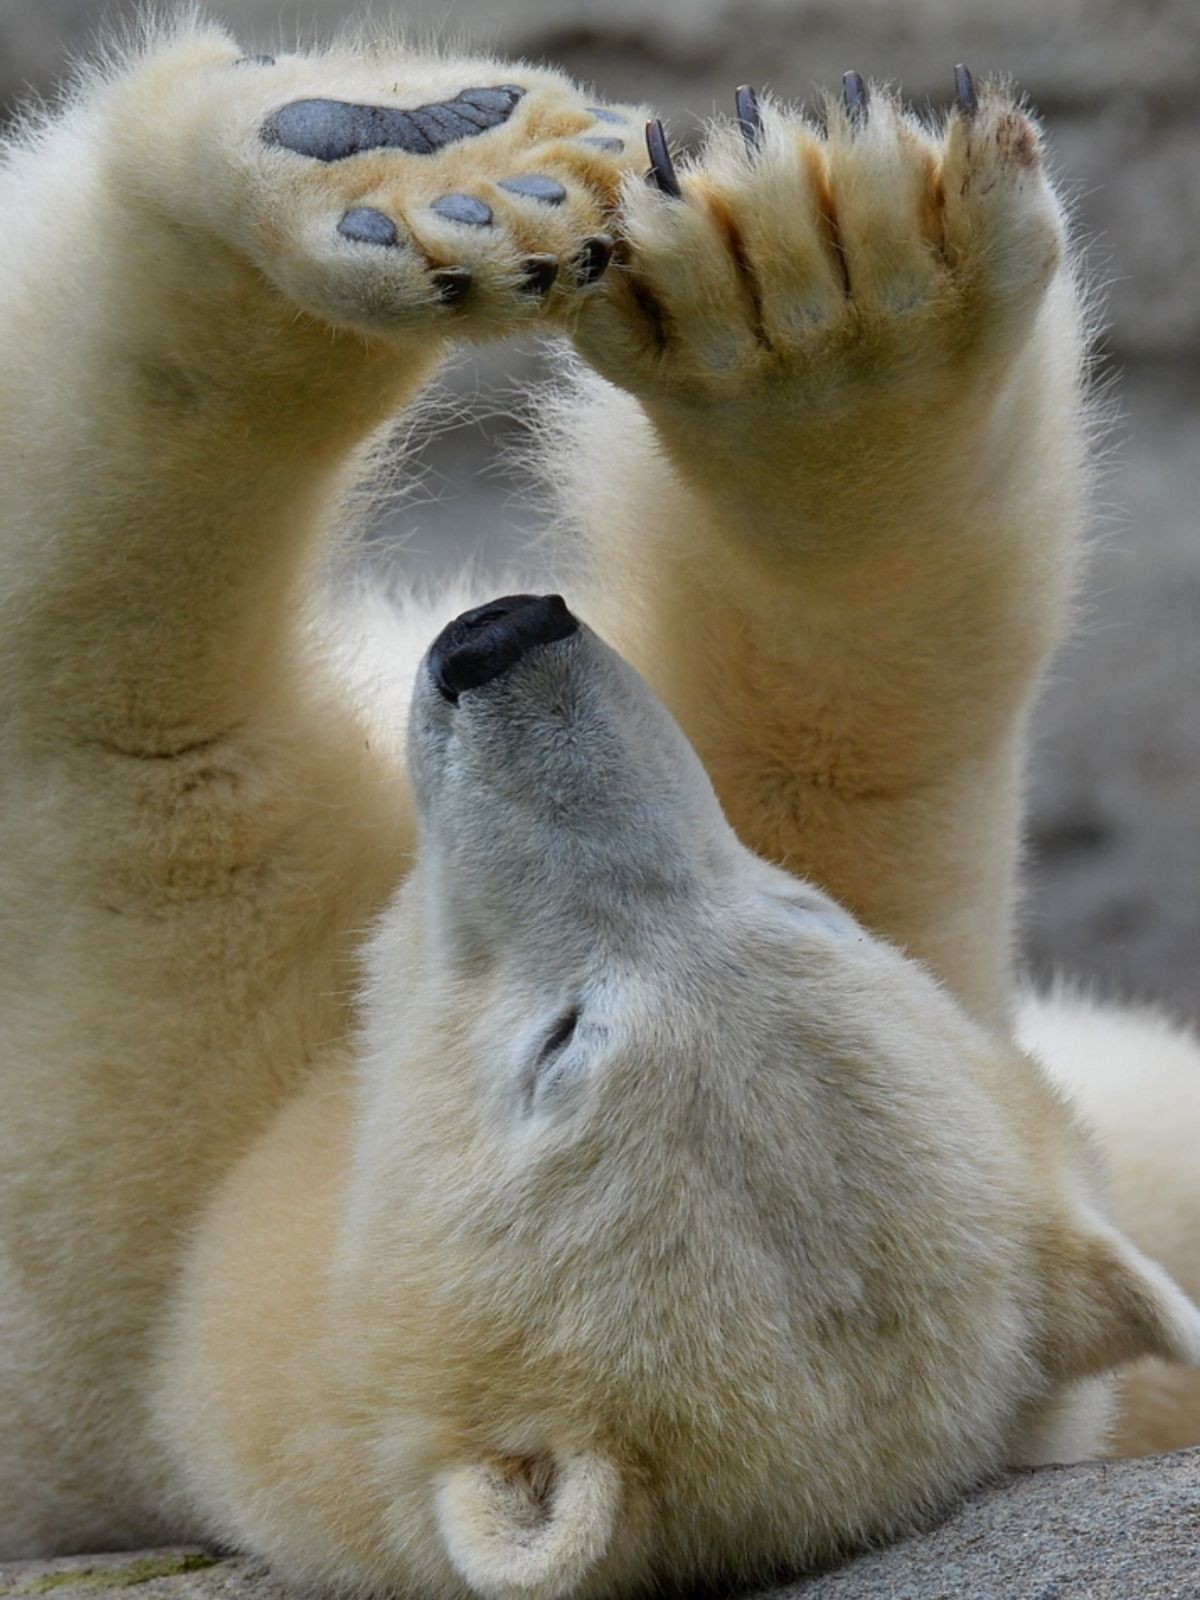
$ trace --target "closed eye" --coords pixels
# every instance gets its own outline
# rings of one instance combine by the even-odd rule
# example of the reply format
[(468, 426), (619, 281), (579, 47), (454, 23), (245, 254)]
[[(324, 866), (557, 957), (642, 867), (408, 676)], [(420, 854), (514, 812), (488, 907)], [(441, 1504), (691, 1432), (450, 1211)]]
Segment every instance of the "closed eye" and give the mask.
[(571, 1007), (558, 1021), (547, 1038), (538, 1057), (539, 1067), (547, 1061), (570, 1040), (576, 1029), (579, 1019), (579, 1007)]
[(560, 1016), (544, 1040), (536, 1057), (529, 1060), (524, 1073), (521, 1088), (521, 1100), (526, 1112), (531, 1112), (540, 1104), (543, 1109), (557, 1100), (566, 1081), (566, 1064), (558, 1061), (574, 1036), (581, 1017), (578, 1006), (573, 1006)]

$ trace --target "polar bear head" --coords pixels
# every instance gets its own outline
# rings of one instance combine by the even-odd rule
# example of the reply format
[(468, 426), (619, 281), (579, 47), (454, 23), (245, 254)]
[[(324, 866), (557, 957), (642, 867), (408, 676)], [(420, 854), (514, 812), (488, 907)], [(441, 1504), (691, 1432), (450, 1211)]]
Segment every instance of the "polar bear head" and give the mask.
[[(1200, 1358), (1200, 1317), (1166, 1278), (1105, 1223), (1093, 1203), (1086, 1154), (1067, 1113), (1029, 1060), (980, 1032), (930, 976), (814, 888), (750, 855), (725, 821), (704, 770), (674, 721), (634, 671), (553, 597), (512, 596), (463, 615), (440, 635), (418, 675), (409, 738), (421, 829), (417, 866), (371, 948), (363, 1091), (339, 1268), (381, 1367), (396, 1367), (390, 1394), (408, 1469), (420, 1478), (430, 1538), (470, 1591), (506, 1599), (626, 1592), (654, 1582), (759, 1577), (907, 1527), (998, 1466), (1078, 1448), (1081, 1409), (1095, 1421), (1094, 1379), (1118, 1362), (1144, 1354)], [(411, 1499), (394, 1538), (413, 1545)]]

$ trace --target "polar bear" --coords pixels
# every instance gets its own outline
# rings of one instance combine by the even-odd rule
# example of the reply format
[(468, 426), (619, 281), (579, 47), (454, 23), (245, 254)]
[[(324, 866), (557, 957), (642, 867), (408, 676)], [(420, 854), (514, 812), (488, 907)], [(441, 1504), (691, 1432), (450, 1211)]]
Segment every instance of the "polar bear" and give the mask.
[[(115, 55), (11, 143), (3, 173), (1, 724), (0, 1547), (7, 1556), (195, 1537), (258, 1552), (294, 1581), (355, 1593), (543, 1599), (766, 1577), (911, 1528), (1002, 1467), (1103, 1450), (1113, 1368), (1137, 1359), (1200, 1364), (1200, 1311), (1108, 1214), (1097, 1151), (1052, 1076), (1014, 1040), (1011, 928), (1023, 725), (1040, 668), (1064, 625), (1088, 463), (1078, 289), (1034, 124), (1005, 90), (958, 73), (955, 108), (933, 128), (851, 73), (819, 125), (748, 91), (680, 171), (652, 119), (648, 182), (636, 108), (595, 104), (555, 71), (360, 42), (320, 54), (253, 57), (192, 16)], [(452, 344), (540, 325), (564, 331), (579, 355), (545, 421), (547, 467), (587, 549), (565, 600), (537, 580), (494, 599), (461, 586), (428, 599), (366, 592), (334, 557), (381, 443)]]

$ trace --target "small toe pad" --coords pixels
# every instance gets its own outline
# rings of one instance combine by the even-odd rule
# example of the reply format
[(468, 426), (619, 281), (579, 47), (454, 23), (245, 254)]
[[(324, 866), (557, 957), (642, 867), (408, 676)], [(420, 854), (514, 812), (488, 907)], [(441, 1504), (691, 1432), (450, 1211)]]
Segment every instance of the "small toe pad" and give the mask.
[(472, 196), (461, 194), (448, 194), (432, 202), (429, 209), (446, 220), (475, 227), (491, 226), (493, 214), (489, 206)]
[(356, 242), (395, 247), (398, 241), (398, 233), (395, 223), (390, 217), (374, 208), (362, 207), (348, 210), (338, 223), (338, 232), (344, 237)]
[(500, 180), (499, 187), (511, 193), (527, 198), (531, 198), (550, 205), (560, 205), (567, 199), (567, 189), (556, 180), (546, 175), (530, 174), (508, 179)]

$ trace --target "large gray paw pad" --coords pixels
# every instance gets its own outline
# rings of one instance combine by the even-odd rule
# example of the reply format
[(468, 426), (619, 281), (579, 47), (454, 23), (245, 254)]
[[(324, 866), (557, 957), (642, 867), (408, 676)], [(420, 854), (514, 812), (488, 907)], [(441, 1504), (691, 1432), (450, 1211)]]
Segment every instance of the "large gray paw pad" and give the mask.
[(452, 100), (407, 110), (326, 99), (304, 99), (291, 102), (271, 113), (260, 130), (263, 141), (316, 160), (331, 162), (374, 149), (393, 148), (413, 154), (429, 154), (451, 143), (483, 133), (507, 120), (526, 91), (514, 86), (467, 88)]

